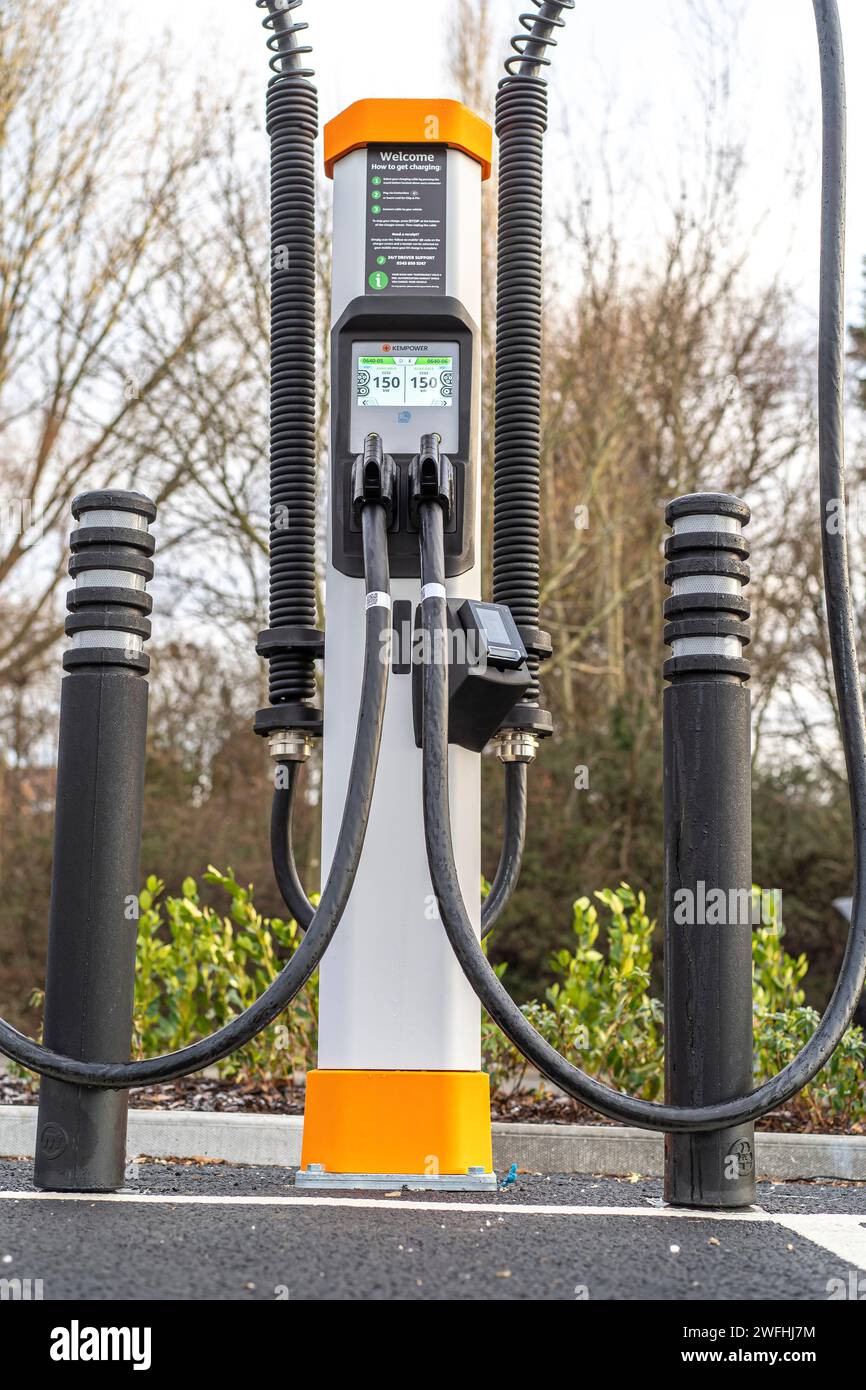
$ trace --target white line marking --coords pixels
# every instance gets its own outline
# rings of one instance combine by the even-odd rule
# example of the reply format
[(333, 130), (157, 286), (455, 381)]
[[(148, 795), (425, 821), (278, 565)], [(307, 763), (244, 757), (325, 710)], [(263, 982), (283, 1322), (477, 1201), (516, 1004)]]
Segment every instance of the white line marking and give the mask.
[(209, 1195), (146, 1193), (111, 1193), (107, 1194), (59, 1193), (26, 1190), (22, 1191), (0, 1191), (0, 1201), (49, 1201), (99, 1203), (131, 1203), (178, 1206), (266, 1206), (293, 1208), (355, 1208), (390, 1211), (426, 1211), (477, 1214), (589, 1217), (627, 1217), (759, 1222), (777, 1221), (776, 1217), (757, 1207), (739, 1211), (684, 1210), (665, 1207), (632, 1207), (557, 1205), (535, 1205), (527, 1203), (457, 1202), (396, 1198), (361, 1198), (341, 1196)]
[(390, 1212), (411, 1211), (482, 1216), (591, 1217), (683, 1220), (778, 1225), (834, 1254), (852, 1267), (866, 1271), (866, 1214), (771, 1213), (759, 1207), (733, 1211), (705, 1210), (656, 1207), (570, 1205), (425, 1200), (416, 1198), (389, 1198), (312, 1195), (299, 1196), (132, 1193), (89, 1194), (0, 1190), (0, 1201), (56, 1202), (98, 1204), (132, 1204), (177, 1207), (265, 1207), (292, 1209), (357, 1209)]
[(866, 1271), (866, 1214), (857, 1215), (841, 1214), (830, 1215), (816, 1214), (784, 1214), (775, 1218), (779, 1224), (831, 1252), (850, 1265)]

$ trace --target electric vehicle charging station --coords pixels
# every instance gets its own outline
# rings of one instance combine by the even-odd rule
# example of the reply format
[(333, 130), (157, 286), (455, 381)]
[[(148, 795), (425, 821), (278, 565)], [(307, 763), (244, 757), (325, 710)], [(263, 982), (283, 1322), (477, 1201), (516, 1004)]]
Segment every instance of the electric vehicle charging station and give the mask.
[[(482, 600), (480, 564), (480, 188), (492, 165), (492, 131), (457, 102), (368, 100), (348, 109), (326, 127), (325, 155), (335, 194), (331, 377), (332, 420), (325, 635), (315, 626), (316, 445), (315, 185), (318, 112), (299, 0), (256, 0), (269, 33), (273, 75), (267, 101), (272, 154), (271, 612), (257, 649), (269, 661), (269, 706), (255, 717), (276, 768), (271, 837), (276, 882), (306, 936), (277, 979), (255, 1004), (216, 1033), (166, 1057), (128, 1061), (132, 976), (131, 936), (111, 932), (137, 885), (148, 658), (153, 505), (135, 493), (91, 493), (77, 499), (61, 724), (45, 1039), (41, 1047), (0, 1020), (0, 1052), (49, 1079), (41, 1092), (35, 1182), (45, 1190), (112, 1191), (124, 1182), (126, 1091), (207, 1067), (271, 1024), (321, 964), (321, 1055), (308, 1084), (301, 1185), (491, 1187), (490, 1104), (480, 1062), (480, 1005), (544, 1076), (603, 1115), (667, 1134), (666, 1197), (677, 1205), (745, 1207), (754, 1197), (753, 1122), (803, 1088), (831, 1056), (850, 1022), (866, 976), (866, 739), (844, 530), (821, 527), (828, 623), (853, 814), (857, 870), (849, 942), (834, 993), (811, 1040), (777, 1077), (751, 1090), (750, 935), (726, 920), (711, 930), (675, 921), (674, 894), (704, 882), (734, 896), (751, 891), (746, 505), (721, 493), (690, 494), (669, 504), (664, 742), (666, 1101), (638, 1101), (596, 1081), (547, 1045), (508, 996), (480, 945), (517, 886), (526, 827), (528, 769), (552, 730), (539, 675), (552, 647), (540, 619), (542, 180), (550, 56), (574, 0), (532, 0), (497, 94), (499, 228), (492, 601)], [(844, 499), (844, 73), (836, 0), (815, 0), (823, 96), (822, 273), (818, 356), (821, 514)], [(323, 894), (314, 910), (297, 876), (290, 833), (300, 770), (323, 735)], [(504, 844), (491, 894), (481, 908), (479, 752), (490, 743), (505, 768)], [(325, 711), (316, 704), (315, 661), (325, 656)], [(356, 723), (347, 718), (347, 698), (360, 690)]]
[[(329, 674), (324, 703), (323, 864), (333, 859), (352, 751), (352, 732), (344, 717), (345, 691), (358, 688), (364, 656), (357, 614), (364, 597), (360, 542), (352, 495), (353, 467), (372, 435), (396, 467), (396, 491), (389, 531), (394, 648), (377, 778), (363, 856), (338, 936), (321, 965), (318, 1068), (308, 1078), (301, 1183), (413, 1180), (493, 1184), (488, 1083), (480, 1068), (480, 1005), (441, 932), (424, 846), (421, 771), (413, 724), (412, 629), (421, 594), (418, 526), (410, 511), (412, 465), (424, 436), (434, 436), (454, 467), (455, 512), (448, 536), (446, 588), (450, 599), (479, 600), (481, 228), (481, 183), (491, 172), (492, 130), (457, 102), (372, 100), (355, 104), (325, 127), (325, 166), (333, 181), (332, 410), (325, 664)], [(459, 821), (456, 838), (460, 879), (480, 934), (480, 754), (453, 745), (450, 772)]]

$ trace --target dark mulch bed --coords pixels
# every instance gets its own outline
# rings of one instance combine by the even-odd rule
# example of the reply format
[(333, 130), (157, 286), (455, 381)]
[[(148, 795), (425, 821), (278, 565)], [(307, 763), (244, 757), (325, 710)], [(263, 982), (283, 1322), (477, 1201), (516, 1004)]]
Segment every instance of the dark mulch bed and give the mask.
[[(239, 1084), (225, 1080), (217, 1080), (204, 1077), (189, 1077), (167, 1084), (138, 1089), (131, 1093), (132, 1108), (199, 1111), (204, 1112), (278, 1114), (303, 1114), (305, 1092), (303, 1087), (284, 1085)], [(0, 1104), (29, 1104), (37, 1101), (37, 1089), (14, 1077), (0, 1075)]]
[[(130, 1097), (133, 1108), (260, 1114), (303, 1114), (305, 1087), (288, 1084), (239, 1083), (197, 1076), (162, 1085), (135, 1090)], [(527, 1091), (494, 1099), (491, 1116), (498, 1121), (558, 1124), (607, 1124), (612, 1123), (567, 1098), (548, 1093)], [(803, 1102), (792, 1102), (786, 1108), (777, 1110), (760, 1122), (758, 1128), (778, 1132), (801, 1133), (811, 1132), (864, 1133), (864, 1125), (829, 1124), (823, 1116), (819, 1124)], [(30, 1104), (36, 1102), (37, 1092), (29, 1084), (15, 1077), (0, 1074), (0, 1104)]]
[[(554, 1124), (586, 1124), (605, 1125), (614, 1123), (566, 1097), (546, 1093), (525, 1092), (493, 1101), (492, 1119), (505, 1121)], [(810, 1114), (806, 1105), (795, 1101), (772, 1112), (757, 1124), (756, 1129), (775, 1132), (800, 1133), (818, 1132), (848, 1134), (864, 1134), (864, 1126), (859, 1124), (848, 1126), (842, 1123), (829, 1123), (824, 1115), (819, 1122)]]

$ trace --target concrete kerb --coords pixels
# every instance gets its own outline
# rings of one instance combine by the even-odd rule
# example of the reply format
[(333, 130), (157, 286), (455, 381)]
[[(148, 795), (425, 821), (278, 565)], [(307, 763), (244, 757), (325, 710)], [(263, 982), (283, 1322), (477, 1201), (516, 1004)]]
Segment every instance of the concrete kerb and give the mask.
[[(303, 1117), (184, 1111), (130, 1110), (128, 1150), (130, 1157), (201, 1159), (251, 1166), (296, 1167), (300, 1161)], [(661, 1176), (663, 1160), (662, 1135), (627, 1127), (496, 1122), (493, 1126), (494, 1167), (503, 1172), (516, 1163), (519, 1170), (548, 1173)], [(758, 1177), (789, 1181), (819, 1179), (866, 1180), (866, 1137), (813, 1134), (784, 1134), (765, 1132), (757, 1134), (756, 1154)], [(0, 1157), (33, 1157), (35, 1141), (36, 1106), (0, 1106)]]

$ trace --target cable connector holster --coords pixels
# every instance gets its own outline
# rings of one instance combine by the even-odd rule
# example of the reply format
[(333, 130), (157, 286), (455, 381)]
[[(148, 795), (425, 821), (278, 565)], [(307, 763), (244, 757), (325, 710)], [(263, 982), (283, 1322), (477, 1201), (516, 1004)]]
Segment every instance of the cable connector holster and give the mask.
[(437, 502), (442, 508), (446, 524), (450, 518), (454, 505), (454, 469), (448, 457), (440, 452), (440, 435), (431, 434), (422, 436), (419, 454), (411, 462), (409, 474), (409, 516), (413, 526), (420, 527), (420, 507), (422, 503)]
[(392, 525), (396, 512), (398, 500), (398, 468), (391, 455), (384, 453), (381, 436), (370, 433), (365, 439), (363, 453), (356, 458), (352, 475), (352, 502), (355, 519), (359, 524), (364, 506), (373, 503), (379, 503), (385, 510), (387, 527)]

